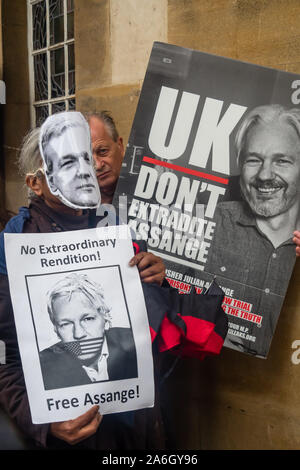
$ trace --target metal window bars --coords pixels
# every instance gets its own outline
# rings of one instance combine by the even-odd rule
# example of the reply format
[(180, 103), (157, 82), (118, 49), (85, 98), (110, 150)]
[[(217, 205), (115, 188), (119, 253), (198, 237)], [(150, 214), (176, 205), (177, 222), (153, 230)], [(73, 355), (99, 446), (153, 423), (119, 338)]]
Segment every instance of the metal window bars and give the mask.
[(74, 0), (27, 0), (28, 30), (29, 67), (30, 81), (31, 121), (33, 126), (41, 124), (47, 116), (59, 111), (75, 109), (75, 70), (74, 47)]

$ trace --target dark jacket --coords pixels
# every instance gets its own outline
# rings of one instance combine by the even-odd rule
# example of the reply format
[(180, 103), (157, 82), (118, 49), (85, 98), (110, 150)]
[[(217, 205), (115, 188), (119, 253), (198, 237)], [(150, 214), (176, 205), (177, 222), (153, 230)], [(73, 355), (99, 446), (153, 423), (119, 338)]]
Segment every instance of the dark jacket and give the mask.
[[(6, 343), (6, 364), (0, 366), (0, 405), (12, 419), (24, 436), (31, 438), (33, 444), (51, 449), (75, 448), (49, 434), (49, 424), (33, 424), (32, 422), (19, 351), (6, 269), (3, 234), (1, 232), (0, 237), (0, 322), (1, 328), (0, 339)], [(96, 433), (89, 438), (74, 447), (102, 450), (112, 449), (159, 449), (164, 448), (164, 443), (161, 418), (157, 398), (155, 398), (155, 407), (141, 410), (105, 415)], [(40, 199), (35, 198), (29, 208), (21, 208), (19, 215), (10, 220), (6, 227), (5, 232), (26, 233), (35, 233), (58, 232), (72, 230), (92, 228), (96, 225), (94, 211), (87, 211), (81, 216), (68, 216), (54, 212)]]
[[(219, 354), (227, 331), (227, 316), (221, 308), (223, 293), (218, 286), (206, 295), (196, 295), (195, 291), (188, 295), (179, 295), (177, 289), (159, 287), (155, 285), (142, 283), (152, 339), (156, 341), (156, 349), (160, 351), (172, 350), (181, 356), (193, 356), (201, 359), (208, 354)], [(20, 359), (6, 270), (3, 236), (1, 232), (0, 237), (0, 319), (2, 339), (7, 343), (7, 365), (0, 368), (0, 403), (21, 429), (38, 443), (49, 448), (64, 448), (69, 446), (62, 441), (54, 438), (48, 433), (49, 425), (32, 425)], [(163, 431), (157, 395), (154, 408), (114, 414), (105, 415), (97, 432), (78, 446), (96, 449), (164, 449)], [(40, 233), (85, 229), (95, 227), (97, 222), (95, 211), (88, 211), (79, 217), (58, 214), (50, 209), (39, 199), (35, 199), (28, 209), (22, 208), (19, 215), (11, 220), (6, 227), (6, 232)], [(145, 242), (137, 241), (132, 244), (138, 250), (145, 251)], [(155, 363), (159, 360), (154, 353), (154, 372), (158, 371)]]

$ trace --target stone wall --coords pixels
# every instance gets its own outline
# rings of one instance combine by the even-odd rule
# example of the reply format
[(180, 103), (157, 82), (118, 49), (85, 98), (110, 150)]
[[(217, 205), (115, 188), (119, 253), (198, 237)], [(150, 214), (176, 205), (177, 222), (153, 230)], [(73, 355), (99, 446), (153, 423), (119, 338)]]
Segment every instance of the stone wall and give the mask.
[(110, 110), (116, 119), (120, 133), (127, 140), (129, 134), (146, 68), (152, 47), (154, 41), (167, 41), (167, 0), (89, 0), (89, 8), (85, 0), (75, 0), (76, 88), (77, 86), (76, 97), (77, 109), (81, 111)]
[(19, 206), (23, 205), (26, 201), (26, 192), (22, 181), (18, 174), (18, 168), (16, 164), (16, 160), (21, 142), (24, 136), (30, 128), (29, 101), (28, 55), (27, 48), (27, 11), (26, 0), (19, 0), (12, 2), (9, 0), (4, 0), (2, 4), (2, 19), (3, 23), (2, 27), (3, 43), (3, 76), (6, 86), (6, 100), (4, 116), (4, 146), (5, 168), (5, 205), (7, 210), (16, 212)]

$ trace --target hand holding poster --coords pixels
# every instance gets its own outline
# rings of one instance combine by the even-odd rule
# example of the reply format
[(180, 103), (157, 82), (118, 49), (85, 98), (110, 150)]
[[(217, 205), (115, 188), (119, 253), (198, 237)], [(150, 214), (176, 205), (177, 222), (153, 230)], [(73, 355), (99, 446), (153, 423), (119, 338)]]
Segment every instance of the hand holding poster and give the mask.
[(132, 242), (127, 227), (123, 226), (60, 233), (34, 234), (5, 234), (6, 255), (10, 287), (22, 363), (33, 423), (42, 423), (68, 420), (77, 417), (95, 404), (99, 405), (101, 414), (125, 411), (153, 406), (154, 394), (151, 342), (145, 304), (137, 268), (129, 267), (128, 263), (133, 254)]
[(117, 202), (119, 195), (134, 194), (128, 201), (128, 224), (136, 233), (136, 237), (147, 240), (149, 249), (165, 259), (169, 283), (185, 294), (194, 289), (200, 292), (207, 288), (214, 277), (225, 293), (223, 308), (228, 315), (229, 329), (224, 345), (260, 357), (266, 357), (268, 352), (295, 260), (295, 247), (292, 240), (293, 231), (300, 226), (300, 121), (299, 76), (162, 43), (154, 43), (130, 137), (115, 197)]

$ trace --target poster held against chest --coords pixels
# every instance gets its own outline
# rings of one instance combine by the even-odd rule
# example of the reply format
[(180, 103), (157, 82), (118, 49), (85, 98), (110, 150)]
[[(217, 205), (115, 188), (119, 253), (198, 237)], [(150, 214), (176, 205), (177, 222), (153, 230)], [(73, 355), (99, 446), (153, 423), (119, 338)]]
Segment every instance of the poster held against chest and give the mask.
[(186, 293), (195, 288), (199, 293), (208, 287), (214, 277), (225, 292), (223, 307), (228, 316), (229, 328), (225, 346), (260, 357), (267, 356), (295, 260), (295, 248), (292, 242), (292, 232), (299, 226), (300, 158), (300, 79), (296, 75), (161, 43), (154, 43), (130, 136), (121, 174), (114, 201), (117, 206), (120, 195), (133, 195), (128, 197), (128, 222), (138, 238), (148, 240), (149, 249), (164, 258), (167, 266), (167, 276), (171, 285)]
[(153, 369), (151, 341), (144, 298), (137, 268), (129, 267), (128, 263), (134, 254), (128, 227), (122, 226), (59, 233), (31, 234), (5, 234), (5, 246), (10, 288), (20, 351), (25, 380), (33, 423), (40, 423), (70, 420), (80, 415), (96, 404), (100, 406), (101, 414), (132, 410), (153, 406), (154, 401)]

